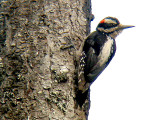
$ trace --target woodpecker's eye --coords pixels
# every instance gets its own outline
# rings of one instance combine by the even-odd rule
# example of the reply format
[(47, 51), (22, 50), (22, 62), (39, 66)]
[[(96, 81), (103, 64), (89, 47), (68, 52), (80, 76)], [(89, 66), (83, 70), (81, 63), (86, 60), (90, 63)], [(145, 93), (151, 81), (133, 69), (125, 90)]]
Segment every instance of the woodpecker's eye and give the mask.
[(111, 27), (113, 26), (115, 26), (117, 25), (113, 23), (111, 23), (109, 24), (107, 25)]

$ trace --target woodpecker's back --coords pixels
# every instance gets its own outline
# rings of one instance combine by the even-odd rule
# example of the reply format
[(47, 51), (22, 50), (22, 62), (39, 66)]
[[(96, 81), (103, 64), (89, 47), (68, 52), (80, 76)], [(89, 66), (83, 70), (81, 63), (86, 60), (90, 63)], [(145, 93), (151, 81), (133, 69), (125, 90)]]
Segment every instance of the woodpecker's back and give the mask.
[(78, 82), (78, 89), (84, 93), (87, 89), (88, 91), (89, 87), (107, 66), (110, 62), (115, 54), (116, 50), (116, 46), (115, 39), (116, 37), (123, 29), (132, 27), (134, 26), (126, 25), (121, 25), (117, 18), (111, 17), (105, 17), (98, 25), (96, 31), (92, 32), (87, 38), (84, 43), (83, 49), (82, 52), (79, 63), (78, 76), (79, 81)]

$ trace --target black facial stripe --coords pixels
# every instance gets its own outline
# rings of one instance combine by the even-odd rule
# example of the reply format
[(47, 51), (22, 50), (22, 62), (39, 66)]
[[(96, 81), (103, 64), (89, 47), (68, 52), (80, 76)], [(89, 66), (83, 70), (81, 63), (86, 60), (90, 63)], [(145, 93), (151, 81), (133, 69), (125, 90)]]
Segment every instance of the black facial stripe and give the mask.
[(108, 29), (118, 26), (118, 24), (109, 24), (105, 23), (101, 23), (97, 26), (100, 27), (101, 27), (105, 29)]

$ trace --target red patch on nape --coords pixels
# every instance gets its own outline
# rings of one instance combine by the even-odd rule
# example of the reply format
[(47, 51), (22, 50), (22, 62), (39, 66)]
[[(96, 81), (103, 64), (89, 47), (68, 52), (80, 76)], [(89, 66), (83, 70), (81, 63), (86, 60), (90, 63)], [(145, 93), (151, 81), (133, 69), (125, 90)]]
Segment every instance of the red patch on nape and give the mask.
[(104, 19), (99, 22), (101, 23), (105, 23), (105, 19)]

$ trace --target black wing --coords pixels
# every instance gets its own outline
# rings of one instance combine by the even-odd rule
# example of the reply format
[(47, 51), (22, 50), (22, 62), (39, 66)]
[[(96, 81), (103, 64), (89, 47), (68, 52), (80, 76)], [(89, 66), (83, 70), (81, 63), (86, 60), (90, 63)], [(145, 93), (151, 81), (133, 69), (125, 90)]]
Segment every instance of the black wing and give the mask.
[(86, 64), (84, 68), (84, 72), (86, 81), (91, 82), (93, 82), (103, 70), (106, 66), (107, 65), (101, 66), (103, 67), (97, 66), (95, 68), (95, 66), (98, 62), (99, 59), (98, 58), (99, 55), (103, 45), (104, 45), (104, 41), (105, 43), (107, 39), (107, 36), (106, 35), (96, 31), (92, 33), (87, 37), (87, 38), (84, 45), (83, 51), (84, 51), (86, 55), (85, 62)]

